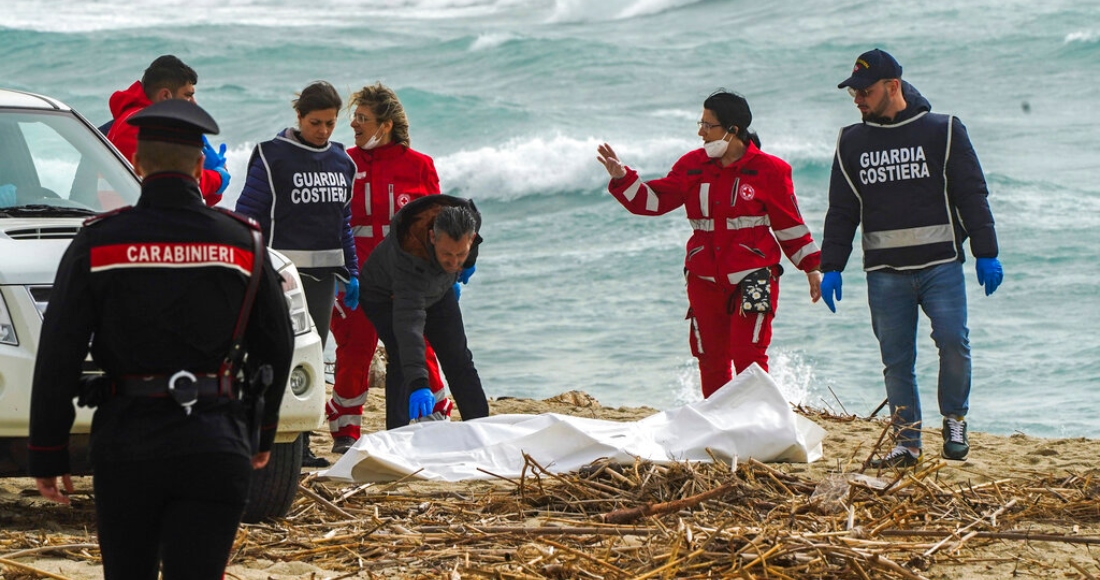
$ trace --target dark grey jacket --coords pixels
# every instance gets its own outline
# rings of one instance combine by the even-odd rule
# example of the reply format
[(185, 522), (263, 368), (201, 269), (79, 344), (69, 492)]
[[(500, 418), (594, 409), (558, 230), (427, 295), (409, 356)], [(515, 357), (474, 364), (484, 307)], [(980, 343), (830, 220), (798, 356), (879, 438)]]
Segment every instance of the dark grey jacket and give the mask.
[[(360, 272), (360, 300), (365, 303), (392, 303), (393, 327), (401, 354), (405, 385), (427, 378), (424, 330), (427, 309), (442, 299), (450, 291), (457, 280), (458, 274), (447, 273), (438, 262), (428, 234), (434, 224), (435, 217), (443, 207), (464, 205), (475, 213), (479, 231), (482, 218), (471, 200), (441, 194), (422, 197), (407, 204), (394, 216), (389, 233), (367, 258)], [(475, 264), (481, 236), (475, 234), (475, 239), (464, 267), (469, 268)]]

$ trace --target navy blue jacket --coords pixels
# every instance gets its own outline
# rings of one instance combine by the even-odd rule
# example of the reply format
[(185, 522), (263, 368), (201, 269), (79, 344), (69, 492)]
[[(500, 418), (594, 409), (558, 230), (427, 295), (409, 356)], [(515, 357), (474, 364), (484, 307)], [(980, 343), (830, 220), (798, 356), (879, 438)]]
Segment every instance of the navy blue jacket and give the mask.
[(293, 129), (285, 129), (274, 139), (258, 144), (251, 155), (246, 181), (235, 210), (254, 218), (261, 226), (267, 244), (287, 256), (303, 274), (319, 277), (332, 273), (345, 282), (358, 275), (358, 264), (350, 222), (351, 216), (350, 202), (355, 166), (340, 143), (330, 142), (319, 148), (304, 143)]
[(984, 175), (963, 123), (953, 116), (932, 113), (930, 104), (911, 84), (902, 82), (907, 107), (891, 121), (866, 121), (840, 130), (832, 171), (821, 261), (821, 271), (843, 271), (851, 252), (855, 229), (862, 223), (864, 267), (867, 271), (883, 269), (906, 270), (917, 269), (964, 259), (962, 244), (969, 236), (974, 257), (997, 257), (998, 249), (993, 217), (988, 204), (988, 192)]

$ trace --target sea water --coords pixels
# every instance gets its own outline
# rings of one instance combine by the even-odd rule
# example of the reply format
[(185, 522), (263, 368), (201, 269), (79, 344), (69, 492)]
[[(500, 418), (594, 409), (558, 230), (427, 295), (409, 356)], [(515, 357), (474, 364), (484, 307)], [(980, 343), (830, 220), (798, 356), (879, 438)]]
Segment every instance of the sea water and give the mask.
[[(1100, 264), (1100, 156), (1097, 152), (1100, 121), (1100, 5), (1094, 0), (931, 2), (766, 2), (667, 0), (271, 0), (6, 0), (0, 11), (0, 86), (55, 95), (96, 123), (109, 120), (107, 97), (132, 83), (157, 55), (175, 53), (199, 72), (197, 99), (219, 120), (233, 178), (222, 205), (234, 206), (252, 147), (295, 121), (290, 103), (299, 89), (317, 78), (330, 81), (345, 95), (378, 79), (397, 90), (409, 114), (413, 147), (434, 157), (445, 193), (475, 198), (486, 222), (478, 270), (460, 298), (472, 350), (489, 396), (547, 397), (571, 389), (585, 390), (606, 405), (648, 405), (664, 409), (700, 398), (697, 368), (688, 348), (682, 248), (691, 231), (681, 210), (655, 219), (630, 215), (606, 194), (606, 172), (595, 160), (597, 143), (608, 142), (645, 177), (662, 176), (680, 155), (701, 145), (695, 127), (704, 98), (720, 86), (747, 96), (764, 149), (790, 162), (801, 209), (818, 241), (821, 236), (833, 150), (838, 129), (859, 119), (850, 97), (837, 87), (861, 52), (878, 46), (891, 52), (937, 111), (956, 114), (964, 121), (986, 172), (1005, 271), (1004, 284), (989, 298), (976, 283), (972, 258), (966, 264), (974, 370), (970, 421), (972, 430), (1045, 436), (1096, 436), (1100, 427)], [(884, 399), (881, 364), (870, 324), (858, 243), (844, 276), (843, 298), (836, 314), (809, 300), (805, 276), (786, 263), (771, 353), (771, 373), (792, 402), (865, 416)], [(926, 319), (921, 321), (917, 370), (927, 422), (939, 426), (936, 398), (937, 357)], [(348, 144), (353, 139), (344, 114), (333, 139)]]

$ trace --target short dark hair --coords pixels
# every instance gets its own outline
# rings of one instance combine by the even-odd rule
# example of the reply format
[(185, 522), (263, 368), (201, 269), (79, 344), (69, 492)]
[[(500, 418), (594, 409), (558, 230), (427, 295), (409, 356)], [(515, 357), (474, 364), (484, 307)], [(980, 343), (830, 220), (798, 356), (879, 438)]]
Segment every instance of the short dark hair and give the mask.
[(197, 73), (191, 68), (174, 55), (162, 55), (153, 61), (145, 70), (141, 80), (143, 89), (147, 96), (151, 98), (158, 91), (164, 87), (175, 93), (178, 89), (188, 84), (196, 85), (198, 81)]
[(303, 117), (314, 111), (332, 109), (340, 109), (342, 105), (342, 99), (332, 85), (325, 81), (314, 81), (302, 90), (292, 102), (292, 106), (297, 112), (299, 117)]
[[(703, 107), (713, 112), (724, 129), (734, 134), (738, 139), (747, 144), (751, 140), (759, 147), (761, 142), (755, 132), (750, 132), (748, 128), (752, 121), (752, 114), (746, 99), (742, 95), (720, 89), (710, 95), (704, 102)], [(732, 130), (736, 127), (736, 131)]]
[(464, 206), (449, 206), (441, 209), (434, 219), (433, 230), (436, 236), (444, 234), (454, 240), (460, 240), (466, 236), (477, 235), (477, 218), (471, 210)]

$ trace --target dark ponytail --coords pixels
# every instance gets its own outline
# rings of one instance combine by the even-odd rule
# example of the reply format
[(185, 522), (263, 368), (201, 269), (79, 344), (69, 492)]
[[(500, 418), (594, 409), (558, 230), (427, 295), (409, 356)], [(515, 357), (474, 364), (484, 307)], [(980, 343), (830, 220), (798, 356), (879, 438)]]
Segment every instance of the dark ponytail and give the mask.
[(708, 96), (702, 107), (713, 112), (725, 130), (733, 134), (744, 143), (752, 142), (759, 148), (762, 143), (755, 132), (748, 129), (752, 121), (752, 114), (746, 99), (739, 94), (728, 92), (722, 88)]

